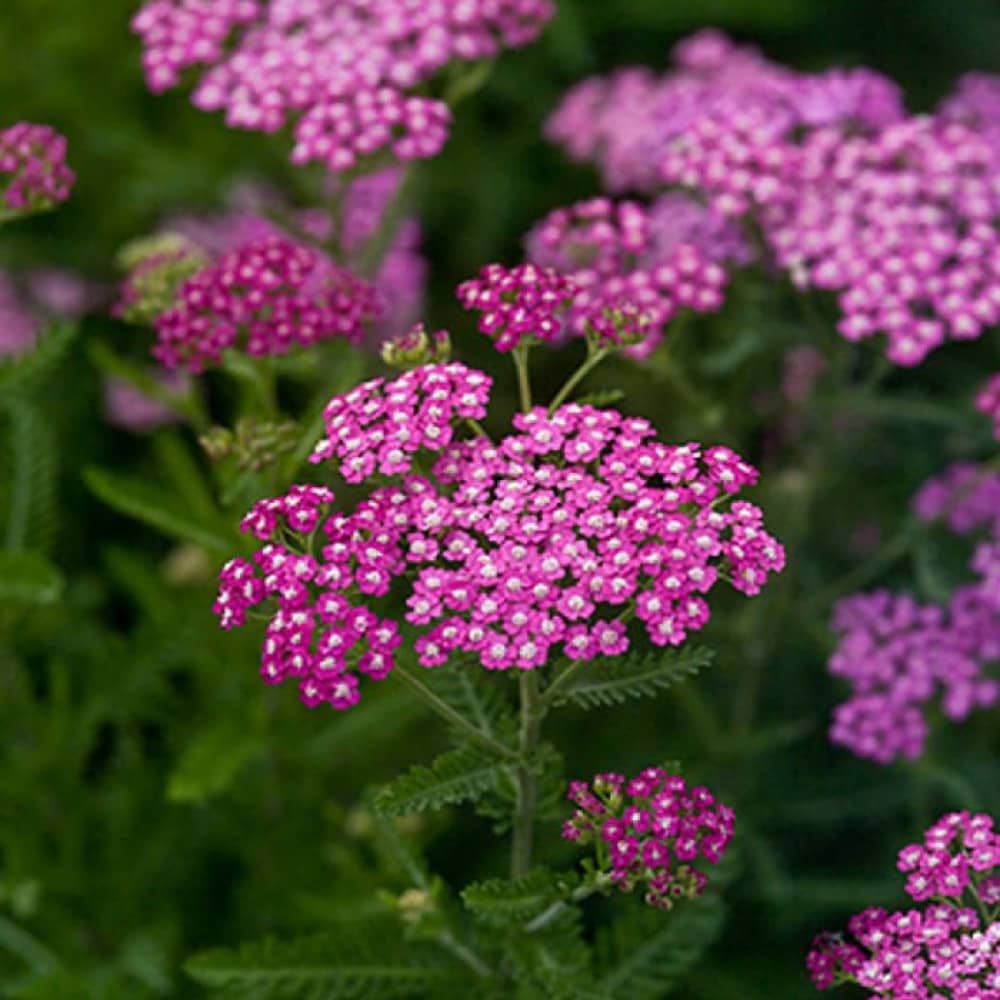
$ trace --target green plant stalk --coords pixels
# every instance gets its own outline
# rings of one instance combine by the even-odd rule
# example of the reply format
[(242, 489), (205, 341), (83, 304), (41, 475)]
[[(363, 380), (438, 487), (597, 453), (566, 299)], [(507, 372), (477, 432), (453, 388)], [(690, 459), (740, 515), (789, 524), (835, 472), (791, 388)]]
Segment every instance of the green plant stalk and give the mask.
[(548, 410), (550, 417), (555, 411), (566, 399), (577, 385), (599, 364), (612, 353), (611, 348), (606, 348), (589, 349), (587, 358), (581, 365), (567, 380), (550, 403)]
[(477, 743), (506, 760), (518, 760), (518, 754), (512, 749), (476, 727), (439, 697), (411, 673), (405, 669), (399, 668), (392, 674), (402, 678), (419, 697), (433, 710), (443, 718)]
[(519, 749), (522, 760), (516, 771), (517, 795), (512, 830), (511, 857), (511, 877), (516, 878), (527, 874), (531, 868), (535, 815), (537, 804), (537, 781), (530, 768), (530, 758), (538, 746), (544, 710), (540, 705), (538, 679), (533, 670), (523, 672), (519, 682), (521, 710)]
[(530, 349), (530, 345), (523, 343), (516, 346), (512, 352), (512, 357), (516, 371), (520, 406), (522, 413), (529, 413), (532, 407), (532, 396), (530, 384), (528, 358)]
[(566, 898), (557, 900), (525, 925), (524, 930), (526, 934), (534, 934), (548, 926), (563, 912), (571, 905), (580, 902), (597, 893), (606, 892), (612, 885), (610, 875), (599, 873), (593, 881), (577, 887)]

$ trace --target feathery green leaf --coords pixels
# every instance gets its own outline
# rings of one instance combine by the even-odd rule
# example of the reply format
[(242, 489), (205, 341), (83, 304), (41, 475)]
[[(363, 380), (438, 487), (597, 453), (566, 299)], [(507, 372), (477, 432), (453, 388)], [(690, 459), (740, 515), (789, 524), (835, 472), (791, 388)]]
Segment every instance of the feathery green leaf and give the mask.
[(541, 912), (554, 902), (566, 896), (579, 881), (574, 873), (555, 874), (545, 869), (538, 869), (525, 876), (513, 880), (501, 879), (491, 879), (470, 884), (461, 893), (464, 903), (476, 918), (488, 924), (498, 926), (523, 923)]

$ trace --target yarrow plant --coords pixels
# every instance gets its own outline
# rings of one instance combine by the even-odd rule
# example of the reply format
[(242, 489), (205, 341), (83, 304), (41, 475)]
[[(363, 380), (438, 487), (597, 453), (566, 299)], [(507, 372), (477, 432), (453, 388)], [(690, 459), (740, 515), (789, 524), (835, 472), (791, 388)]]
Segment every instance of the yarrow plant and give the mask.
[(177, 85), (184, 70), (206, 66), (191, 100), (202, 111), (224, 110), (228, 126), (270, 133), (291, 125), (294, 133), (293, 164), (321, 163), (330, 171), (346, 171), (382, 151), (401, 161), (437, 156), (448, 136), (452, 116), (447, 101), (427, 95), (425, 85), (450, 63), (474, 62), (495, 57), (501, 50), (530, 44), (555, 11), (550, 0), (471, 0), (406, 4), (390, 0), (150, 0), (134, 18), (132, 26), (144, 45), (143, 63), (149, 88), (158, 93)]
[(67, 144), (65, 137), (47, 125), (21, 122), (0, 131), (0, 220), (34, 213), (52, 208), (67, 200), (75, 180), (75, 175), (66, 162)]
[(581, 846), (593, 845), (596, 852), (594, 873), (607, 876), (612, 883), (625, 892), (644, 887), (644, 902), (654, 907), (670, 911), (678, 900), (694, 898), (704, 893), (709, 878), (695, 865), (699, 861), (712, 865), (720, 863), (733, 835), (735, 813), (703, 786), (689, 787), (684, 778), (661, 767), (647, 768), (631, 780), (618, 773), (598, 774), (589, 785), (579, 781), (570, 783), (568, 797), (578, 808), (563, 825), (563, 837)]
[(849, 936), (822, 933), (815, 941), (806, 961), (814, 985), (821, 990), (849, 983), (865, 988), (870, 996), (902, 1000), (996, 1000), (1000, 995), (1000, 839), (990, 815), (959, 812), (945, 815), (926, 831), (922, 843), (909, 845), (899, 852), (897, 867), (906, 877), (906, 893), (921, 906), (892, 912), (872, 907), (853, 917), (848, 924)]
[(978, 580), (957, 588), (946, 605), (921, 604), (908, 594), (895, 595), (886, 591), (851, 596), (836, 607), (832, 626), (838, 634), (839, 644), (829, 663), (830, 673), (848, 680), (854, 689), (851, 699), (836, 708), (830, 738), (861, 756), (886, 764), (898, 758), (917, 759), (924, 750), (929, 728), (922, 707), (940, 694), (944, 715), (955, 722), (965, 720), (974, 710), (991, 707), (1000, 700), (1000, 681), (987, 673), (990, 665), (1000, 659), (1000, 551), (997, 543), (1000, 520), (1000, 474), (972, 465), (957, 465), (925, 484), (913, 502), (917, 518), (926, 522), (941, 519), (956, 535), (984, 532), (987, 537), (976, 546), (970, 565)]

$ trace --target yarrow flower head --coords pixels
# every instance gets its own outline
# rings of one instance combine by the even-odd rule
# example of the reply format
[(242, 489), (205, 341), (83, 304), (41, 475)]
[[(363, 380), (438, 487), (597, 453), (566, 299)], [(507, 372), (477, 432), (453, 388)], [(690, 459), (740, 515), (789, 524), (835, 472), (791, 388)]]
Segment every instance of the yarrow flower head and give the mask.
[(607, 875), (623, 891), (643, 890), (646, 903), (659, 909), (671, 909), (678, 900), (697, 897), (706, 889), (708, 878), (698, 863), (719, 864), (733, 836), (735, 813), (703, 786), (689, 787), (683, 778), (660, 767), (650, 767), (630, 780), (617, 773), (598, 774), (590, 784), (578, 780), (569, 785), (568, 798), (578, 807), (563, 826), (563, 837), (580, 845), (595, 845), (595, 872)]
[(0, 131), (0, 217), (25, 214), (49, 209), (67, 200), (76, 176), (66, 163), (66, 138), (48, 126), (22, 122)]
[(978, 543), (969, 566), (978, 579), (957, 589), (945, 604), (921, 604), (908, 595), (895, 595), (885, 591), (852, 596), (837, 604), (832, 625), (840, 640), (829, 662), (829, 672), (850, 681), (853, 696), (835, 710), (830, 740), (883, 765), (901, 757), (914, 760), (922, 754), (929, 730), (922, 707), (940, 694), (943, 713), (953, 721), (963, 721), (976, 709), (991, 707), (1000, 701), (1000, 683), (984, 673), (1000, 654), (1000, 475), (969, 465), (959, 465), (925, 484), (914, 500), (914, 510), (922, 520), (942, 519), (957, 534), (985, 531), (989, 537)]
[(153, 354), (167, 368), (185, 368), (195, 374), (220, 362), (223, 350), (239, 346), (254, 356), (283, 354), (298, 346), (308, 346), (332, 337), (342, 337), (356, 343), (363, 336), (365, 324), (377, 315), (379, 306), (374, 288), (316, 251), (279, 236), (248, 242), (227, 253), (183, 282), (172, 306), (156, 316), (154, 324), (158, 339)]
[[(324, 417), (327, 432), (313, 451), (313, 462), (334, 461), (343, 479), (355, 485), (375, 477), (402, 477), (400, 485), (377, 487), (352, 515), (320, 516), (320, 504), (310, 501), (305, 522), (299, 522), (304, 498), (281, 498), (258, 505), (244, 524), (269, 544), (253, 557), (260, 571), (243, 559), (225, 568), (217, 608), (225, 628), (242, 624), (247, 608), (275, 596), (280, 609), (267, 634), (284, 634), (292, 613), (300, 626), (327, 599), (342, 613), (342, 602), (362, 594), (366, 611), (380, 615), (371, 603), (392, 591), (405, 605), (417, 663), (437, 667), (459, 652), (489, 670), (539, 669), (560, 653), (575, 661), (619, 655), (631, 645), (625, 621), (634, 615), (655, 645), (677, 645), (710, 618), (706, 595), (721, 578), (746, 595), (756, 594), (785, 561), (782, 548), (763, 528), (760, 509), (734, 496), (757, 479), (756, 471), (728, 448), (660, 445), (649, 422), (570, 403), (550, 413), (540, 408), (514, 418), (514, 432), (495, 444), (480, 435), (476, 422), (485, 415), (491, 380), (482, 373), (453, 363), (415, 368), (390, 381), (375, 379), (329, 402)], [(294, 667), (266, 666), (275, 679), (301, 674), (334, 640), (296, 632)], [(354, 648), (357, 629), (329, 615), (323, 621), (345, 649)], [(287, 545), (286, 532), (331, 540), (317, 556), (304, 536)], [(283, 529), (277, 515), (294, 507), (296, 521)], [(455, 431), (468, 423), (478, 436), (461, 441)], [(392, 665), (380, 645), (378, 663)]]
[(425, 94), (423, 86), (447, 64), (495, 57), (502, 49), (531, 43), (555, 11), (550, 0), (434, 0), (405, 4), (391, 0), (150, 0), (135, 17), (131, 26), (143, 41), (146, 81), (156, 93), (177, 85), (181, 71), (194, 66), (208, 67), (194, 91), (193, 103), (203, 111), (224, 110), (228, 126), (271, 133), (291, 123), (296, 141), (290, 158), (298, 165), (319, 161), (332, 171), (350, 170), (362, 159), (385, 149), (401, 161), (435, 156), (448, 138), (450, 111), (444, 102)]
[(643, 316), (642, 335), (628, 353), (643, 358), (653, 350), (663, 337), (663, 329), (683, 308), (705, 313), (717, 311), (722, 305), (727, 276), (705, 241), (693, 242), (678, 239), (679, 234), (668, 230), (662, 205), (655, 216), (638, 202), (597, 198), (553, 211), (534, 228), (527, 240), (529, 256), (538, 263), (569, 275), (571, 292), (568, 326), (576, 336), (593, 329), (603, 327), (601, 316), (626, 303)]
[(907, 875), (906, 892), (914, 901), (928, 905), (894, 912), (872, 907), (852, 917), (848, 924), (849, 935), (824, 933), (817, 937), (807, 958), (807, 967), (815, 986), (821, 990), (851, 982), (867, 989), (870, 996), (899, 1000), (1000, 1000), (1000, 840), (990, 815), (962, 812), (945, 815), (926, 832), (922, 843), (906, 846), (899, 854), (897, 868)]

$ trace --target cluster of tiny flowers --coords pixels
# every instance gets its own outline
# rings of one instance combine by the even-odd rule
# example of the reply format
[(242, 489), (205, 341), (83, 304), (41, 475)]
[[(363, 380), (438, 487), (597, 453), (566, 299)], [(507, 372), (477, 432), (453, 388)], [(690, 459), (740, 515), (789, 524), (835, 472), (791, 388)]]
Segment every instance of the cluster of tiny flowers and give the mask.
[[(594, 317), (617, 308), (625, 301), (643, 313), (648, 331), (640, 343), (630, 349), (632, 356), (647, 356), (661, 341), (664, 327), (682, 308), (704, 313), (720, 309), (727, 277), (705, 240), (681, 241), (677, 230), (669, 229), (670, 204), (661, 205), (649, 210), (637, 202), (597, 198), (553, 211), (534, 228), (527, 241), (529, 256), (538, 263), (567, 273), (575, 286), (568, 323), (577, 335), (594, 326)], [(705, 223), (706, 235), (716, 225)]]
[(433, 452), (441, 451), (453, 441), (455, 421), (478, 420), (485, 416), (492, 381), (489, 376), (456, 362), (442, 365), (427, 365), (413, 369), (390, 381), (378, 378), (365, 382), (349, 392), (331, 399), (324, 411), (325, 436), (315, 446), (310, 461), (315, 463), (335, 458), (341, 476), (349, 483), (359, 483), (377, 473), (388, 476), (410, 472), (415, 456), (421, 449)]
[(815, 987), (821, 990), (851, 982), (867, 989), (871, 997), (892, 1000), (1000, 1000), (1000, 849), (1000, 837), (994, 832), (992, 816), (964, 812), (945, 815), (926, 832), (923, 843), (910, 845), (900, 852), (897, 868), (908, 876), (905, 890), (913, 900), (926, 906), (892, 912), (872, 907), (852, 917), (848, 924), (849, 935), (824, 933), (817, 937), (807, 958), (807, 967)]
[(661, 909), (671, 909), (677, 900), (694, 898), (703, 892), (709, 880), (695, 865), (699, 860), (715, 865), (721, 860), (733, 835), (735, 813), (703, 786), (689, 787), (683, 778), (656, 766), (629, 780), (619, 774), (598, 774), (590, 784), (580, 781), (570, 783), (568, 797), (578, 808), (563, 826), (563, 837), (581, 845), (596, 844), (597, 871), (608, 874), (623, 892), (643, 888), (646, 903)]
[(678, 645), (709, 620), (708, 593), (721, 578), (746, 595), (758, 594), (770, 575), (784, 567), (784, 550), (763, 528), (760, 508), (743, 501), (725, 501), (756, 479), (756, 471), (726, 447), (668, 446), (654, 440), (655, 430), (647, 421), (570, 403), (550, 414), (540, 408), (514, 418), (516, 432), (495, 445), (480, 437), (454, 445), (439, 458), (432, 471), (449, 498), (444, 515), (451, 530), (443, 539), (417, 539), (413, 561), (440, 559), (418, 573), (408, 605), (408, 621), (433, 628), (416, 643), (421, 662), (428, 667), (444, 663), (455, 649), (475, 654), (486, 669), (536, 668), (560, 652), (574, 661), (622, 654), (631, 644), (621, 616), (632, 608), (654, 645)]
[(272, 133), (293, 122), (295, 141), (291, 160), (298, 165), (317, 161), (334, 171), (350, 170), (360, 159), (385, 149), (401, 161), (436, 156), (447, 138), (451, 116), (446, 103), (414, 92), (451, 61), (475, 61), (496, 56), (503, 47), (519, 47), (532, 42), (555, 11), (551, 0), (428, 0), (416, 4), (392, 0), (150, 0), (135, 17), (131, 25), (143, 42), (143, 65), (149, 87), (158, 93), (178, 84), (180, 71), (193, 66), (208, 66), (195, 89), (192, 102), (203, 111), (224, 110), (229, 126)]
[(974, 709), (994, 706), (1000, 699), (1000, 683), (984, 675), (984, 668), (1000, 658), (1000, 475), (973, 465), (959, 464), (925, 484), (914, 499), (914, 511), (922, 521), (941, 520), (956, 534), (986, 533), (975, 550), (969, 566), (978, 579), (957, 589), (944, 605), (921, 605), (909, 596), (880, 592), (848, 598), (835, 608), (833, 627), (839, 634), (838, 646), (828, 665), (831, 673), (846, 678), (853, 687), (853, 696), (835, 710), (831, 739), (863, 757), (887, 764), (898, 757), (914, 759), (921, 755), (929, 730), (921, 707), (941, 693), (944, 716), (954, 721), (964, 720)]
[(992, 420), (994, 436), (1000, 441), (1000, 373), (996, 373), (989, 378), (977, 395), (975, 403), (977, 409)]
[(22, 122), (0, 131), (0, 203), (3, 209), (0, 216), (7, 213), (19, 214), (44, 210), (66, 201), (76, 177), (66, 163), (66, 138), (48, 126)]
[[(994, 222), (1000, 215), (1000, 192), (996, 184), (1000, 81), (984, 75), (967, 76), (933, 116), (907, 117), (894, 83), (865, 69), (803, 75), (770, 62), (710, 31), (696, 36), (677, 48), (673, 67), (660, 79), (644, 74), (587, 82), (567, 99), (550, 124), (552, 137), (570, 143), (570, 154), (599, 160), (610, 188), (632, 187), (652, 192), (662, 182), (693, 190), (714, 212), (734, 218), (753, 211), (765, 248), (798, 287), (837, 294), (840, 334), (853, 341), (884, 334), (891, 362), (914, 366), (945, 341), (973, 339), (1000, 320), (1000, 240)], [(641, 98), (628, 112), (619, 107), (620, 97), (638, 89)]]
[(509, 269), (499, 264), (491, 264), (483, 267), (478, 278), (467, 280), (458, 287), (457, 294), (463, 308), (481, 313), (478, 325), (481, 332), (492, 339), (497, 351), (510, 352), (526, 339), (550, 343), (563, 335), (564, 325), (560, 315), (577, 290), (572, 282), (554, 270), (529, 264)]
[(154, 324), (158, 339), (153, 354), (167, 368), (185, 368), (195, 374), (220, 361), (223, 350), (240, 345), (251, 355), (277, 355), (336, 336), (356, 342), (363, 336), (365, 324), (378, 314), (378, 301), (373, 287), (334, 264), (317, 251), (280, 237), (270, 237), (237, 247), (186, 280), (179, 289), (174, 304), (156, 317)]
[[(261, 660), (261, 676), (272, 685), (288, 679), (297, 680), (301, 699), (309, 708), (325, 703), (341, 711), (360, 701), (359, 674), (376, 681), (385, 679), (394, 667), (394, 651), (401, 641), (396, 623), (379, 617), (369, 606), (373, 599), (386, 595), (392, 576), (403, 566), (400, 538), (410, 519), (405, 510), (411, 494), (409, 488), (376, 490), (349, 515), (336, 514), (323, 519), (335, 496), (322, 486), (293, 486), (285, 496), (259, 501), (242, 522), (242, 529), (267, 543), (248, 560), (238, 556), (223, 567), (214, 610), (225, 630), (243, 625), (249, 610), (267, 600), (276, 605), (267, 625)], [(323, 541), (320, 557), (312, 555), (312, 536), (320, 535)], [(413, 483), (412, 492), (418, 495), (420, 483)]]

